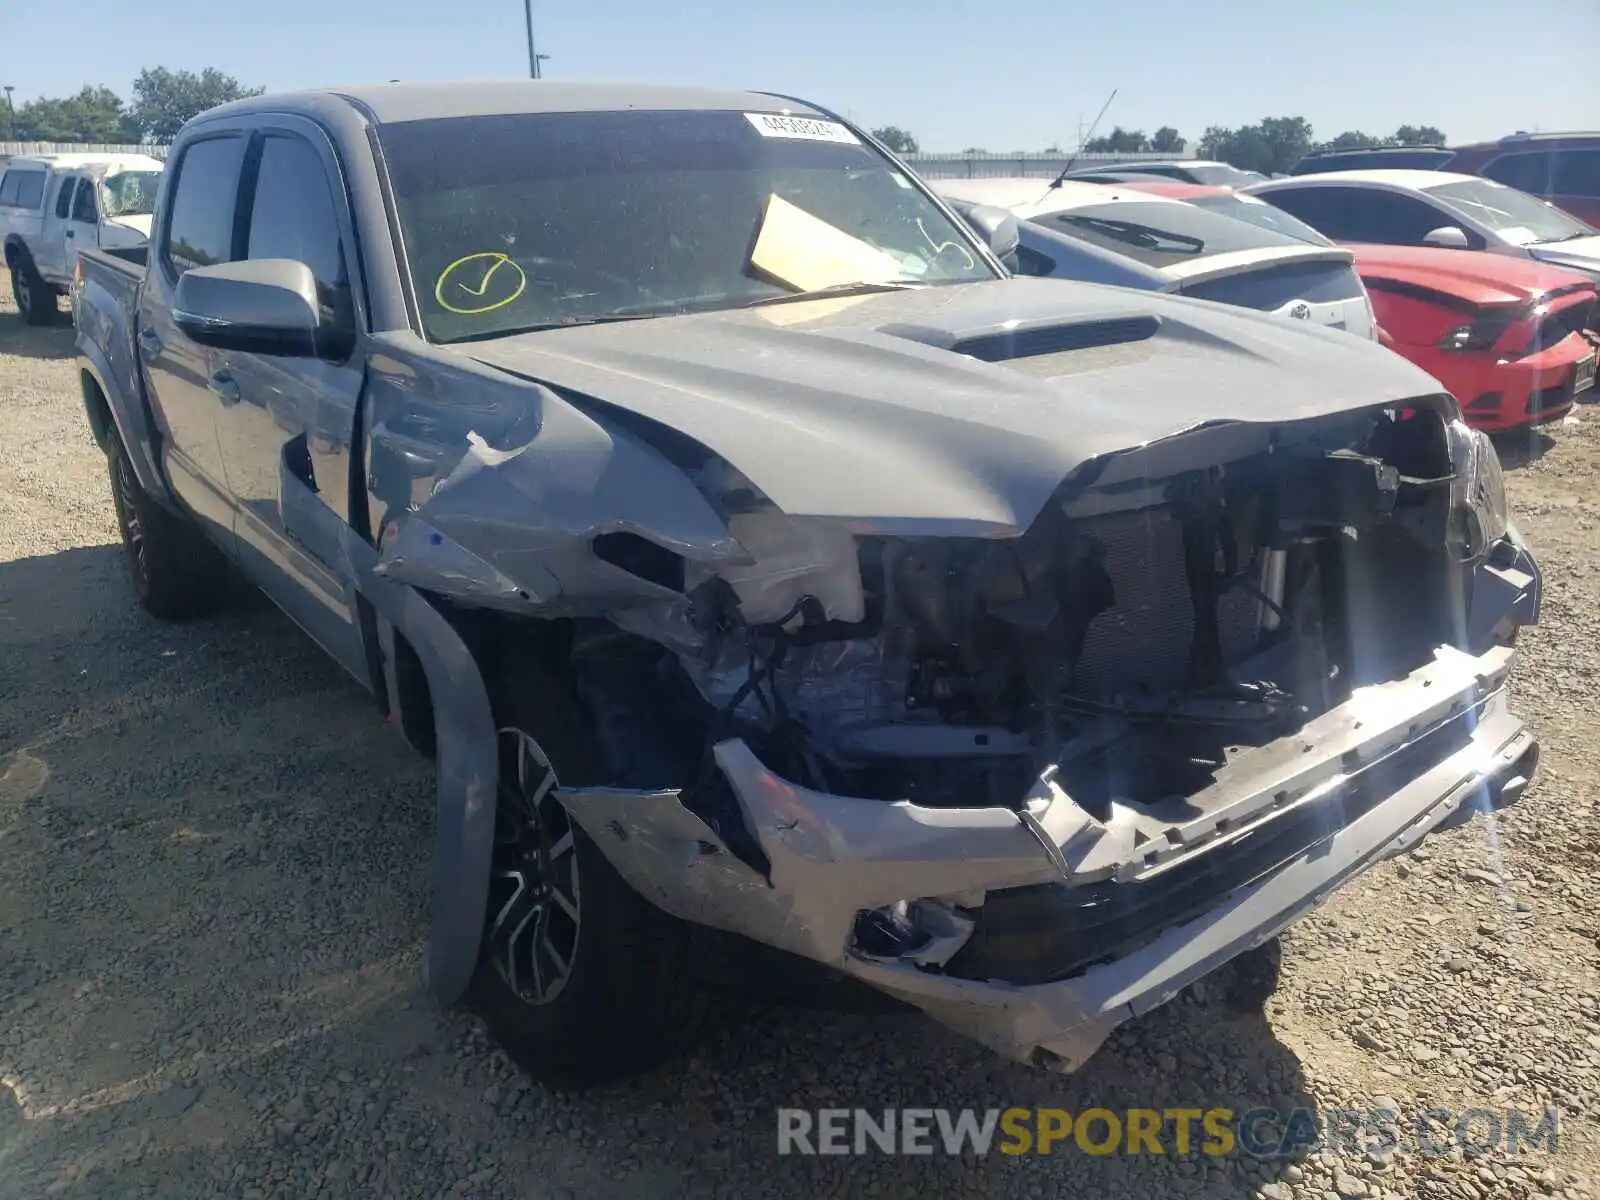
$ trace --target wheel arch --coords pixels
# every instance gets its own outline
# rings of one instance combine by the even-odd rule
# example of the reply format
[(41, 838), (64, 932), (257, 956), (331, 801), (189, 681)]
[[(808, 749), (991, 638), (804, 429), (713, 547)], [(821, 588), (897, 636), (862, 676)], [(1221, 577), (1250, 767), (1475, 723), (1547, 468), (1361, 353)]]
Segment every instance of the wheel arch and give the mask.
[(104, 451), (111, 435), (117, 438), (126, 454), (140, 487), (153, 499), (167, 507), (174, 507), (175, 502), (156, 465), (149, 424), (141, 412), (130, 412), (125, 401), (117, 400), (124, 393), (108, 385), (108, 381), (118, 377), (100, 346), (80, 331), (76, 339), (79, 371), (79, 382), (87, 419), (97, 444)]

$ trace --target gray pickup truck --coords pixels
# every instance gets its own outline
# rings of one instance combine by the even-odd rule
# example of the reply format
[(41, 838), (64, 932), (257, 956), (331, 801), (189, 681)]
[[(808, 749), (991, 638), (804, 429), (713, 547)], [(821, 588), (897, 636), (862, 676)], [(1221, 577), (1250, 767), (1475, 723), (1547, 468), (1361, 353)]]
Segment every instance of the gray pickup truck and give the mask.
[(202, 114), (175, 141), (145, 252), (83, 252), (75, 301), (84, 403), (108, 467), (135, 593), (157, 617), (202, 615), (234, 570), (257, 585), (369, 691), (414, 747), (438, 761), (429, 984), (442, 1003), (468, 1002), (526, 1068), (556, 1082), (613, 1079), (656, 1063), (697, 1028), (709, 944), (867, 985), (1021, 1061), (1072, 1071), (1116, 1026), (1275, 935), (1361, 871), (1439, 828), (1519, 798), (1533, 773), (1537, 743), (1506, 702), (1518, 628), (1538, 619), (1539, 571), (1507, 517), (1499, 459), (1433, 379), (1373, 343), (1203, 302), (1009, 273), (1016, 226), (992, 209), (953, 211), (869, 136), (822, 108), (776, 95), (535, 83), (377, 86), (253, 98)]

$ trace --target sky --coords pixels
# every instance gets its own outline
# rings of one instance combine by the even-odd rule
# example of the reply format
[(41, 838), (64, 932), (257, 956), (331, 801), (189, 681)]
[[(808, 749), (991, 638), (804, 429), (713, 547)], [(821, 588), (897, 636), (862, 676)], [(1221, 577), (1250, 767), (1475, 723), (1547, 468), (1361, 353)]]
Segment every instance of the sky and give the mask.
[[(1119, 91), (1099, 129), (1175, 127), (1192, 142), (1210, 125), (1237, 126), (1269, 116), (1305, 116), (1320, 139), (1351, 129), (1382, 135), (1402, 124), (1438, 126), (1455, 142), (1497, 137), (1520, 129), (1600, 128), (1600, 0), (1346, 0), (1341, 4), (1274, 4), (1266, 0), (1010, 0), (1010, 4), (939, 0), (699, 0), (694, 5), (642, 0), (533, 0), (534, 31), (546, 78), (735, 87), (784, 92), (831, 108), (870, 128), (893, 123), (914, 133), (924, 150), (1071, 148), (1114, 88)], [(378, 81), (526, 77), (528, 66), (523, 0), (75, 0), (69, 5), (0, 0), (0, 85), (12, 85), (16, 102), (105, 84), (126, 97), (140, 68), (220, 69), (246, 84), (276, 89)]]

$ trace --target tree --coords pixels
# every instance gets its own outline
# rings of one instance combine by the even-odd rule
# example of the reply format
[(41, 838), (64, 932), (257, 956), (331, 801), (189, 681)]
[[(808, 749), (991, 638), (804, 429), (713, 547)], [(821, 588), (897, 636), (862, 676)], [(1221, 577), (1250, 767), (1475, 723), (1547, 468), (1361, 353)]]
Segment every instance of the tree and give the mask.
[(1345, 131), (1324, 145), (1320, 148), (1333, 151), (1366, 149), (1380, 146), (1384, 143), (1378, 138), (1359, 131)]
[(108, 88), (86, 86), (73, 96), (64, 98), (40, 98), (24, 104), (16, 110), (15, 126), (17, 139), (31, 141), (116, 143), (123, 139), (125, 114), (121, 99)]
[(238, 99), (261, 94), (264, 88), (246, 88), (235, 79), (212, 68), (207, 68), (198, 74), (187, 70), (173, 71), (160, 67), (142, 69), (133, 86), (133, 102), (130, 109), (132, 130), (142, 138), (157, 141), (170, 141), (187, 120), (212, 107)]
[(1403, 146), (1424, 145), (1443, 145), (1447, 140), (1443, 132), (1436, 127), (1430, 126), (1417, 127), (1403, 124), (1388, 141), (1392, 144)]
[(1267, 174), (1283, 172), (1308, 151), (1312, 144), (1312, 126), (1302, 117), (1264, 118), (1259, 124), (1237, 128), (1208, 127), (1201, 139), (1198, 149), (1200, 156), (1225, 162), (1242, 170), (1252, 170)]
[(1150, 144), (1145, 134), (1139, 130), (1125, 130), (1118, 125), (1107, 135), (1089, 139), (1083, 146), (1083, 151), (1089, 153), (1136, 153), (1148, 151)]
[(898, 155), (913, 155), (919, 153), (919, 142), (913, 134), (896, 126), (889, 125), (872, 130), (872, 136), (881, 142), (890, 150)]
[(1182, 153), (1185, 144), (1177, 129), (1169, 126), (1164, 126), (1157, 129), (1150, 142), (1150, 149), (1156, 152), (1170, 154)]

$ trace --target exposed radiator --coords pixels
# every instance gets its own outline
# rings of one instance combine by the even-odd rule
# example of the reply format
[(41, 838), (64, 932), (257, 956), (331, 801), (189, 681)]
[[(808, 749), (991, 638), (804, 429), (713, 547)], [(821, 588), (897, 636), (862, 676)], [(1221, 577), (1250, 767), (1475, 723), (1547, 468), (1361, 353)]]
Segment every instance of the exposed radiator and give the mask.
[[(1157, 693), (1181, 686), (1186, 676), (1193, 622), (1190, 594), (1185, 576), (1181, 525), (1167, 508), (1092, 519), (1083, 530), (1106, 547), (1106, 567), (1115, 589), (1115, 606), (1095, 619), (1089, 629), (1078, 678), (1094, 691), (1127, 691), (1141, 687)], [(1255, 638), (1259, 602), (1250, 592), (1236, 588), (1223, 594), (1218, 608), (1223, 656), (1228, 660), (1248, 649)], [(1250, 546), (1241, 540), (1240, 565), (1249, 563)]]

